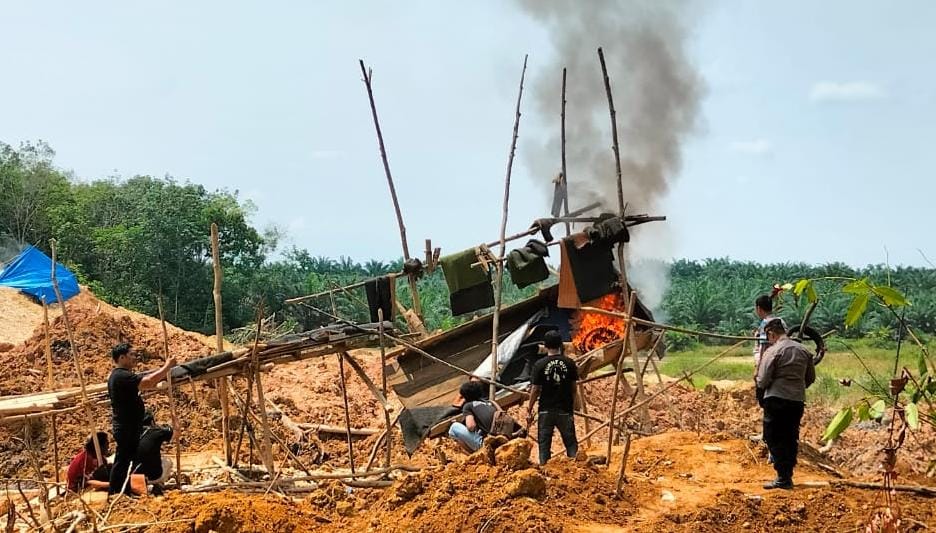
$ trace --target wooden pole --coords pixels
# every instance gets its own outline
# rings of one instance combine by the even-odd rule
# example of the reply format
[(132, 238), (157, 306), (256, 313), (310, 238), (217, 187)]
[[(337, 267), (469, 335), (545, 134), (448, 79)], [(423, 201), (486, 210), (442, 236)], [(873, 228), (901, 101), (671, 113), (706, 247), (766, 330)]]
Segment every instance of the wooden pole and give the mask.
[[(577, 384), (578, 392), (578, 396), (581, 400), (581, 404), (582, 412), (587, 415), (589, 414), (588, 407), (588, 402), (586, 393), (584, 385), (581, 382)], [(590, 432), (591, 426), (590, 420), (587, 416), (584, 420), (586, 433)], [(586, 441), (586, 447), (591, 448), (592, 443), (590, 437)]]
[[(561, 102), (561, 178), (563, 181), (563, 188), (565, 192), (563, 200), (563, 215), (569, 217), (568, 185), (568, 177), (566, 159), (566, 102), (566, 87), (567, 69), (564, 67), (562, 71)], [(566, 234), (568, 237), (571, 233), (571, 223), (565, 222)]]
[(616, 113), (613, 102), (613, 98), (608, 73), (602, 48), (598, 47), (598, 52), (604, 83), (608, 100), (611, 120), (611, 128), (613, 144), (612, 147), (614, 153), (616, 168), (617, 188), (617, 192), (619, 211), (622, 215), (625, 207), (623, 194), (622, 171), (620, 156), (616, 117)]
[[(210, 228), (211, 236), (214, 281), (213, 294), (215, 313), (215, 329), (217, 353), (224, 352), (223, 341), (222, 298), (221, 292), (222, 278), (222, 270), (220, 262), (219, 241), (219, 232), (217, 223), (212, 223)], [(223, 447), (227, 466), (232, 464), (232, 457), (229, 431), (230, 415), (227, 382), (224, 378), (215, 381), (215, 386), (218, 391), (222, 412), (222, 427)]]
[[(635, 398), (641, 400), (645, 397), (644, 390), (644, 374), (641, 370), (636, 343), (636, 335), (633, 334), (633, 322), (629, 322), (626, 330), (627, 344), (628, 348), (631, 353), (636, 382)], [(641, 430), (645, 430), (647, 425), (650, 423), (649, 408), (645, 406), (640, 410), (641, 420)], [(636, 303), (637, 295), (636, 291), (630, 291), (630, 301)], [(633, 303), (630, 306), (630, 314), (633, 314)], [(652, 357), (652, 353), (648, 353), (648, 359)], [(643, 368), (646, 369), (646, 363)]]
[[(614, 420), (616, 411), (619, 385), (622, 379), (622, 373), (624, 357), (629, 347), (627, 340), (631, 334), (633, 324), (629, 321), (625, 323), (625, 338), (622, 344), (622, 350), (616, 365), (616, 373), (611, 402), (610, 415), (609, 420)], [(607, 446), (607, 460), (606, 464), (610, 469), (611, 459), (611, 452), (614, 433), (614, 426), (610, 425)], [(633, 314), (634, 305), (636, 302), (636, 297), (632, 294), (628, 304), (628, 316)]]
[[(512, 138), (508, 159), (505, 180), (505, 184), (500, 232), (500, 242), (499, 257), (505, 257), (506, 228), (508, 217), (509, 198), (512, 167), (516, 149), (520, 117), (521, 117), (520, 108), (528, 56), (525, 54), (516, 106)], [(497, 371), (499, 324), (500, 311), (502, 302), (503, 274), (504, 266), (502, 261), (498, 261), (496, 265), (494, 288), (495, 305), (492, 320), (491, 377), (492, 382), (489, 388), (489, 396), (491, 401), (495, 401), (496, 387), (493, 383), (497, 380)]]
[[(404, 260), (408, 261), (410, 257), (405, 227), (392, 176), (376, 109), (372, 88), (372, 71), (366, 68), (363, 60), (359, 60), (361, 70), (367, 91), (377, 136), (382, 161), (396, 215), (399, 228)], [(420, 299), (415, 277), (412, 273), (407, 275), (413, 301), (413, 308), (422, 323), (422, 316)]]
[(81, 395), (81, 400), (84, 407), (85, 414), (88, 427), (91, 431), (92, 440), (97, 458), (103, 458), (102, 449), (97, 434), (97, 426), (94, 419), (87, 393), (83, 369), (80, 360), (79, 350), (74, 338), (65, 302), (58, 285), (56, 273), (57, 268), (56, 251), (56, 242), (53, 238), (50, 243), (52, 258), (51, 280), (57, 302), (61, 305), (63, 322), (64, 321), (75, 368), (78, 377)]
[(55, 382), (53, 362), (52, 357), (51, 334), (51, 328), (48, 311), (48, 305), (44, 296), (41, 300), (42, 302), (43, 310), (45, 355), (47, 370), (47, 387), (50, 391), (55, 390)]
[[(616, 483), (615, 494), (616, 499), (620, 497), (622, 486), (626, 479), (625, 475), (626, 469), (626, 465), (631, 444), (632, 435), (630, 431), (626, 431), (626, 440), (624, 450), (622, 454), (621, 464)], [(610, 464), (610, 455), (608, 461)]]
[(689, 379), (693, 375), (703, 370), (712, 364), (733, 351), (743, 345), (747, 341), (741, 341), (724, 350), (699, 366), (685, 373), (679, 378), (669, 383), (639, 403), (623, 410), (599, 425), (581, 439), (579, 439), (579, 443), (581, 443), (598, 431), (607, 427), (613, 422), (617, 423), (617, 419), (621, 418), (641, 407), (650, 403), (655, 399), (683, 381)]
[(253, 380), (257, 390), (257, 401), (262, 429), (261, 442), (261, 457), (268, 472), (271, 476), (275, 475), (275, 465), (272, 452), (271, 435), (261, 377), (258, 351), (257, 344), (259, 337), (263, 314), (263, 300), (261, 299), (258, 309), (258, 313), (257, 336), (255, 340), (255, 345), (251, 355), (252, 363)]
[[(48, 305), (44, 296), (41, 300), (43, 309), (45, 356), (47, 368), (47, 389), (51, 391), (55, 391), (55, 384), (54, 369), (52, 359), (51, 334), (51, 329), (48, 312)], [(53, 452), (53, 460), (55, 479), (56, 484), (60, 482), (57, 418), (53, 413), (50, 417), (51, 421)], [(56, 491), (60, 490), (56, 485)]]
[(340, 384), (344, 407), (344, 412), (346, 423), (347, 433), (346, 433), (351, 473), (355, 474), (355, 467), (351, 429), (350, 415), (346, 384), (344, 366), (344, 352), (338, 352), (339, 362)]
[[(176, 484), (180, 489), (182, 485), (181, 472), (181, 456), (180, 445), (182, 429), (178, 417), (174, 394), (173, 380), (171, 372), (166, 376), (167, 388), (171, 418), (173, 429), (173, 439), (174, 443), (176, 468), (175, 473)], [(167, 360), (170, 356), (168, 333), (164, 316), (164, 311), (161, 291), (157, 298), (158, 309), (161, 325), (163, 340), (164, 355)]]
[[(379, 341), (381, 357), (381, 364), (382, 392), (386, 401), (387, 396), (387, 380), (386, 361), (385, 338), (383, 308), (378, 309), (379, 333)], [(391, 437), (392, 433), (392, 429), (389, 412), (384, 408), (386, 431), (385, 439), (386, 451), (385, 462), (384, 466), (389, 467), (392, 460), (392, 442)]]

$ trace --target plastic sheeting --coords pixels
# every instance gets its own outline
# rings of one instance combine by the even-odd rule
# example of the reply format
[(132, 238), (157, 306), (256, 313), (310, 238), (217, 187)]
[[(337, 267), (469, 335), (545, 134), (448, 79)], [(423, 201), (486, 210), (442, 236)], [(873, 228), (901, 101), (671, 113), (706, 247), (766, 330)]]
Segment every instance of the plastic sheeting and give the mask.
[[(0, 286), (6, 286), (18, 289), (50, 304), (58, 302), (51, 282), (52, 260), (42, 252), (32, 245), (25, 249), (0, 272)], [(79, 293), (79, 287), (74, 274), (61, 264), (56, 263), (56, 279), (63, 299), (67, 300)]]

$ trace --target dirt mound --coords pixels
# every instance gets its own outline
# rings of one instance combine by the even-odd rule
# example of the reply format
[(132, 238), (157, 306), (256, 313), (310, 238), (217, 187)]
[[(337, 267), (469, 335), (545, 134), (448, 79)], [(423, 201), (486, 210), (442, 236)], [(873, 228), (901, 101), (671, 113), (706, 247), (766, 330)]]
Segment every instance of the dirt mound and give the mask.
[(194, 532), (199, 533), (234, 533), (304, 532), (318, 529), (329, 520), (321, 517), (314, 507), (305, 502), (299, 503), (283, 498), (254, 496), (229, 492), (212, 494), (189, 494), (169, 493), (166, 497), (144, 499), (141, 505), (125, 504), (120, 506), (113, 515), (110, 523), (151, 523), (147, 531), (182, 533)]
[[(872, 515), (883, 504), (880, 492), (835, 488), (820, 490), (816, 489), (798, 490), (793, 492), (765, 497), (750, 495), (734, 489), (729, 489), (717, 495), (714, 503), (688, 512), (677, 511), (666, 514), (646, 528), (651, 531), (658, 532), (685, 531), (690, 532), (757, 531), (810, 531), (851, 532), (864, 530)], [(899, 496), (904, 531), (926, 530), (936, 512), (936, 501), (919, 497)]]
[[(116, 343), (129, 342), (143, 353), (142, 369), (152, 368), (161, 364), (163, 359), (162, 327), (158, 319), (104, 303), (84, 288), (80, 293), (65, 303), (83, 370), (86, 385), (105, 382), (111, 370), (110, 350)], [(25, 341), (11, 350), (0, 353), (0, 367), (5, 370), (0, 378), (0, 396), (35, 393), (48, 389), (44, 328), (41, 324)], [(206, 405), (215, 393), (207, 384), (181, 385), (177, 394), (177, 405), (183, 431), (183, 445), (201, 447), (219, 436), (220, 415)], [(63, 316), (59, 313), (51, 322), (51, 335), (53, 372), (57, 388), (77, 387), (79, 383)], [(58, 415), (57, 422), (60, 454), (58, 468), (62, 467), (79, 450), (90, 431), (91, 424), (82, 409)], [(27, 472), (23, 428), (22, 424), (0, 427), (0, 475), (14, 476)], [(183, 330), (167, 323), (170, 353), (181, 361), (213, 353), (214, 346), (210, 338)], [(50, 478), (55, 469), (52, 454), (52, 427), (48, 417), (31, 422), (32, 437)], [(147, 399), (147, 405), (155, 410), (158, 422), (169, 423), (168, 396), (158, 392)], [(92, 406), (93, 424), (100, 430), (110, 430), (110, 407), (105, 403)]]
[(470, 460), (451, 463), (440, 469), (420, 472), (399, 481), (362, 515), (340, 525), (351, 530), (406, 531), (563, 531), (563, 525), (585, 520), (596, 520), (611, 525), (623, 525), (634, 509), (634, 499), (627, 494), (620, 501), (613, 498), (614, 484), (605, 472), (587, 463), (563, 459), (552, 461), (544, 467), (531, 467), (516, 471), (511, 458), (506, 465), (473, 464)]
[[(42, 305), (18, 290), (8, 287), (0, 287), (0, 325), (0, 344), (8, 343), (15, 346), (27, 340), (34, 330), (42, 325), (43, 319), (43, 312)], [(50, 320), (60, 314), (60, 307), (53, 304), (50, 308)]]

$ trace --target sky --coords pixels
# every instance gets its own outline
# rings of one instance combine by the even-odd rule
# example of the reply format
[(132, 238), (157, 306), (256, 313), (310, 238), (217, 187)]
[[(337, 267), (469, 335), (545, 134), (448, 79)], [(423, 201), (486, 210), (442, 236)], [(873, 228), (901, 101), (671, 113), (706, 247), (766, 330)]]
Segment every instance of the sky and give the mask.
[[(449, 253), (498, 237), (519, 78), (524, 54), (528, 54), (530, 79), (559, 63), (549, 30), (514, 3), (488, 0), (475, 2), (425, 1), (399, 2), (4, 2), (0, 23), (0, 143), (45, 139), (57, 152), (55, 163), (82, 180), (143, 174), (176, 178), (234, 191), (257, 207), (252, 220), (259, 228), (275, 225), (287, 233), (282, 247), (297, 246), (315, 255), (389, 260), (402, 254), (358, 59), (372, 68), (376, 103), (412, 252), (420, 256), (426, 237)], [(705, 85), (698, 126), (682, 147), (682, 167), (654, 214), (667, 214), (668, 221), (635, 231), (633, 245), (639, 254), (667, 259), (723, 257), (768, 262), (928, 265), (921, 252), (936, 263), (936, 216), (930, 204), (936, 199), (936, 72), (931, 67), (936, 45), (936, 3), (926, 1), (724, 2), (697, 3), (688, 16), (688, 55)], [(533, 173), (528, 149), (546, 127), (558, 128), (557, 116), (540, 116), (528, 95), (521, 105), (520, 139), (512, 174), (508, 234), (520, 231), (549, 210), (551, 177)], [(616, 43), (593, 43), (612, 55)], [(592, 8), (594, 4), (577, 2), (568, 9)]]

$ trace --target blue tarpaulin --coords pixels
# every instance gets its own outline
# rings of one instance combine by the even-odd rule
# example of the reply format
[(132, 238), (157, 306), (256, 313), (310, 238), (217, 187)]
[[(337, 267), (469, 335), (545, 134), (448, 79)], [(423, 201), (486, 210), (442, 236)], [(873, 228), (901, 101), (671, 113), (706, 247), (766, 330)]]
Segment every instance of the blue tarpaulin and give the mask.
[[(33, 246), (29, 246), (10, 262), (0, 273), (0, 286), (6, 286), (18, 289), (48, 303), (56, 303), (57, 299), (52, 286), (51, 279), (52, 260), (42, 252)], [(79, 287), (74, 274), (61, 264), (56, 263), (56, 278), (63, 299), (67, 300), (79, 293)]]

